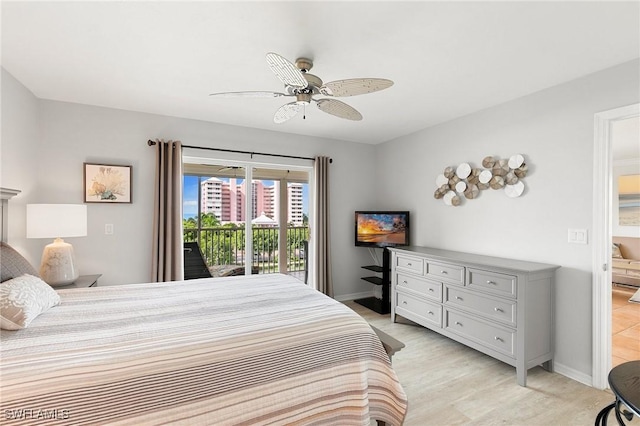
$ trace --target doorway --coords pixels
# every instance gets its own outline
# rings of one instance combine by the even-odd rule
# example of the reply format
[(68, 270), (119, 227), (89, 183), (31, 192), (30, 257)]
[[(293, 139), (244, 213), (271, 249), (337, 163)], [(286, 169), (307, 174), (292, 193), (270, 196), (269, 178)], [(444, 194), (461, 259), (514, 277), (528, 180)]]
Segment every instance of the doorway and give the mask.
[(595, 114), (594, 125), (594, 179), (593, 250), (592, 316), (593, 320), (592, 377), (592, 385), (600, 390), (608, 388), (607, 375), (611, 368), (612, 326), (611, 244), (612, 234), (612, 202), (613, 148), (612, 127), (615, 122), (640, 116), (640, 103)]

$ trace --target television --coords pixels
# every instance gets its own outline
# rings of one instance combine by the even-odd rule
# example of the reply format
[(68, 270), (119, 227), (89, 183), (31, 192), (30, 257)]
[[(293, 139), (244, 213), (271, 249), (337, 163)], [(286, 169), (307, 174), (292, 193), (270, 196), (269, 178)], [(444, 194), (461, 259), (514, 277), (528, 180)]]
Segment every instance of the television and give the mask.
[(369, 247), (387, 247), (404, 246), (409, 245), (409, 211), (355, 211), (355, 245)]

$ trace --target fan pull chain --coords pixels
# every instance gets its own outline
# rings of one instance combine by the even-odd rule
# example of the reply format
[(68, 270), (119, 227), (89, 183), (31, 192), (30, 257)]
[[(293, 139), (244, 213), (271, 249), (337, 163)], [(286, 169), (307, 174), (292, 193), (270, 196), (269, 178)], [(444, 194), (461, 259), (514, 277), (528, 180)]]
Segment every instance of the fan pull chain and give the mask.
[(306, 105), (303, 104), (303, 119), (306, 119)]

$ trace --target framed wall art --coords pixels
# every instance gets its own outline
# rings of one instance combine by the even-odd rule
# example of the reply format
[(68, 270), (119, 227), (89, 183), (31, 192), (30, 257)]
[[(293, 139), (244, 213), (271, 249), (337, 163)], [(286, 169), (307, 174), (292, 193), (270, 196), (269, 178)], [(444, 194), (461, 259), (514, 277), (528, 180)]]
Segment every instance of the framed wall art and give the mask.
[(132, 166), (112, 165), (88, 163), (84, 163), (83, 184), (84, 182), (84, 203), (132, 203)]
[(619, 175), (618, 182), (619, 216), (619, 226), (640, 226), (640, 175), (636, 174), (637, 175)]

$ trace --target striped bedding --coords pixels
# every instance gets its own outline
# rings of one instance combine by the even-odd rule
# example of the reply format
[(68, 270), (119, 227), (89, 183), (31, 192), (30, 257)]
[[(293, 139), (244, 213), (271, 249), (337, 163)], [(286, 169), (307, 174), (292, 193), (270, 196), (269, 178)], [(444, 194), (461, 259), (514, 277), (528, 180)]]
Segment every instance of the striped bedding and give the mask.
[(372, 418), (395, 425), (402, 424), (407, 406), (406, 397), (381, 343), (366, 322), (348, 308), (286, 275), (270, 274), (164, 283), (58, 290), (63, 303), (36, 318), (26, 330), (2, 331), (0, 350), (0, 424), (119, 424), (256, 425), (279, 424), (330, 425), (369, 425)]

